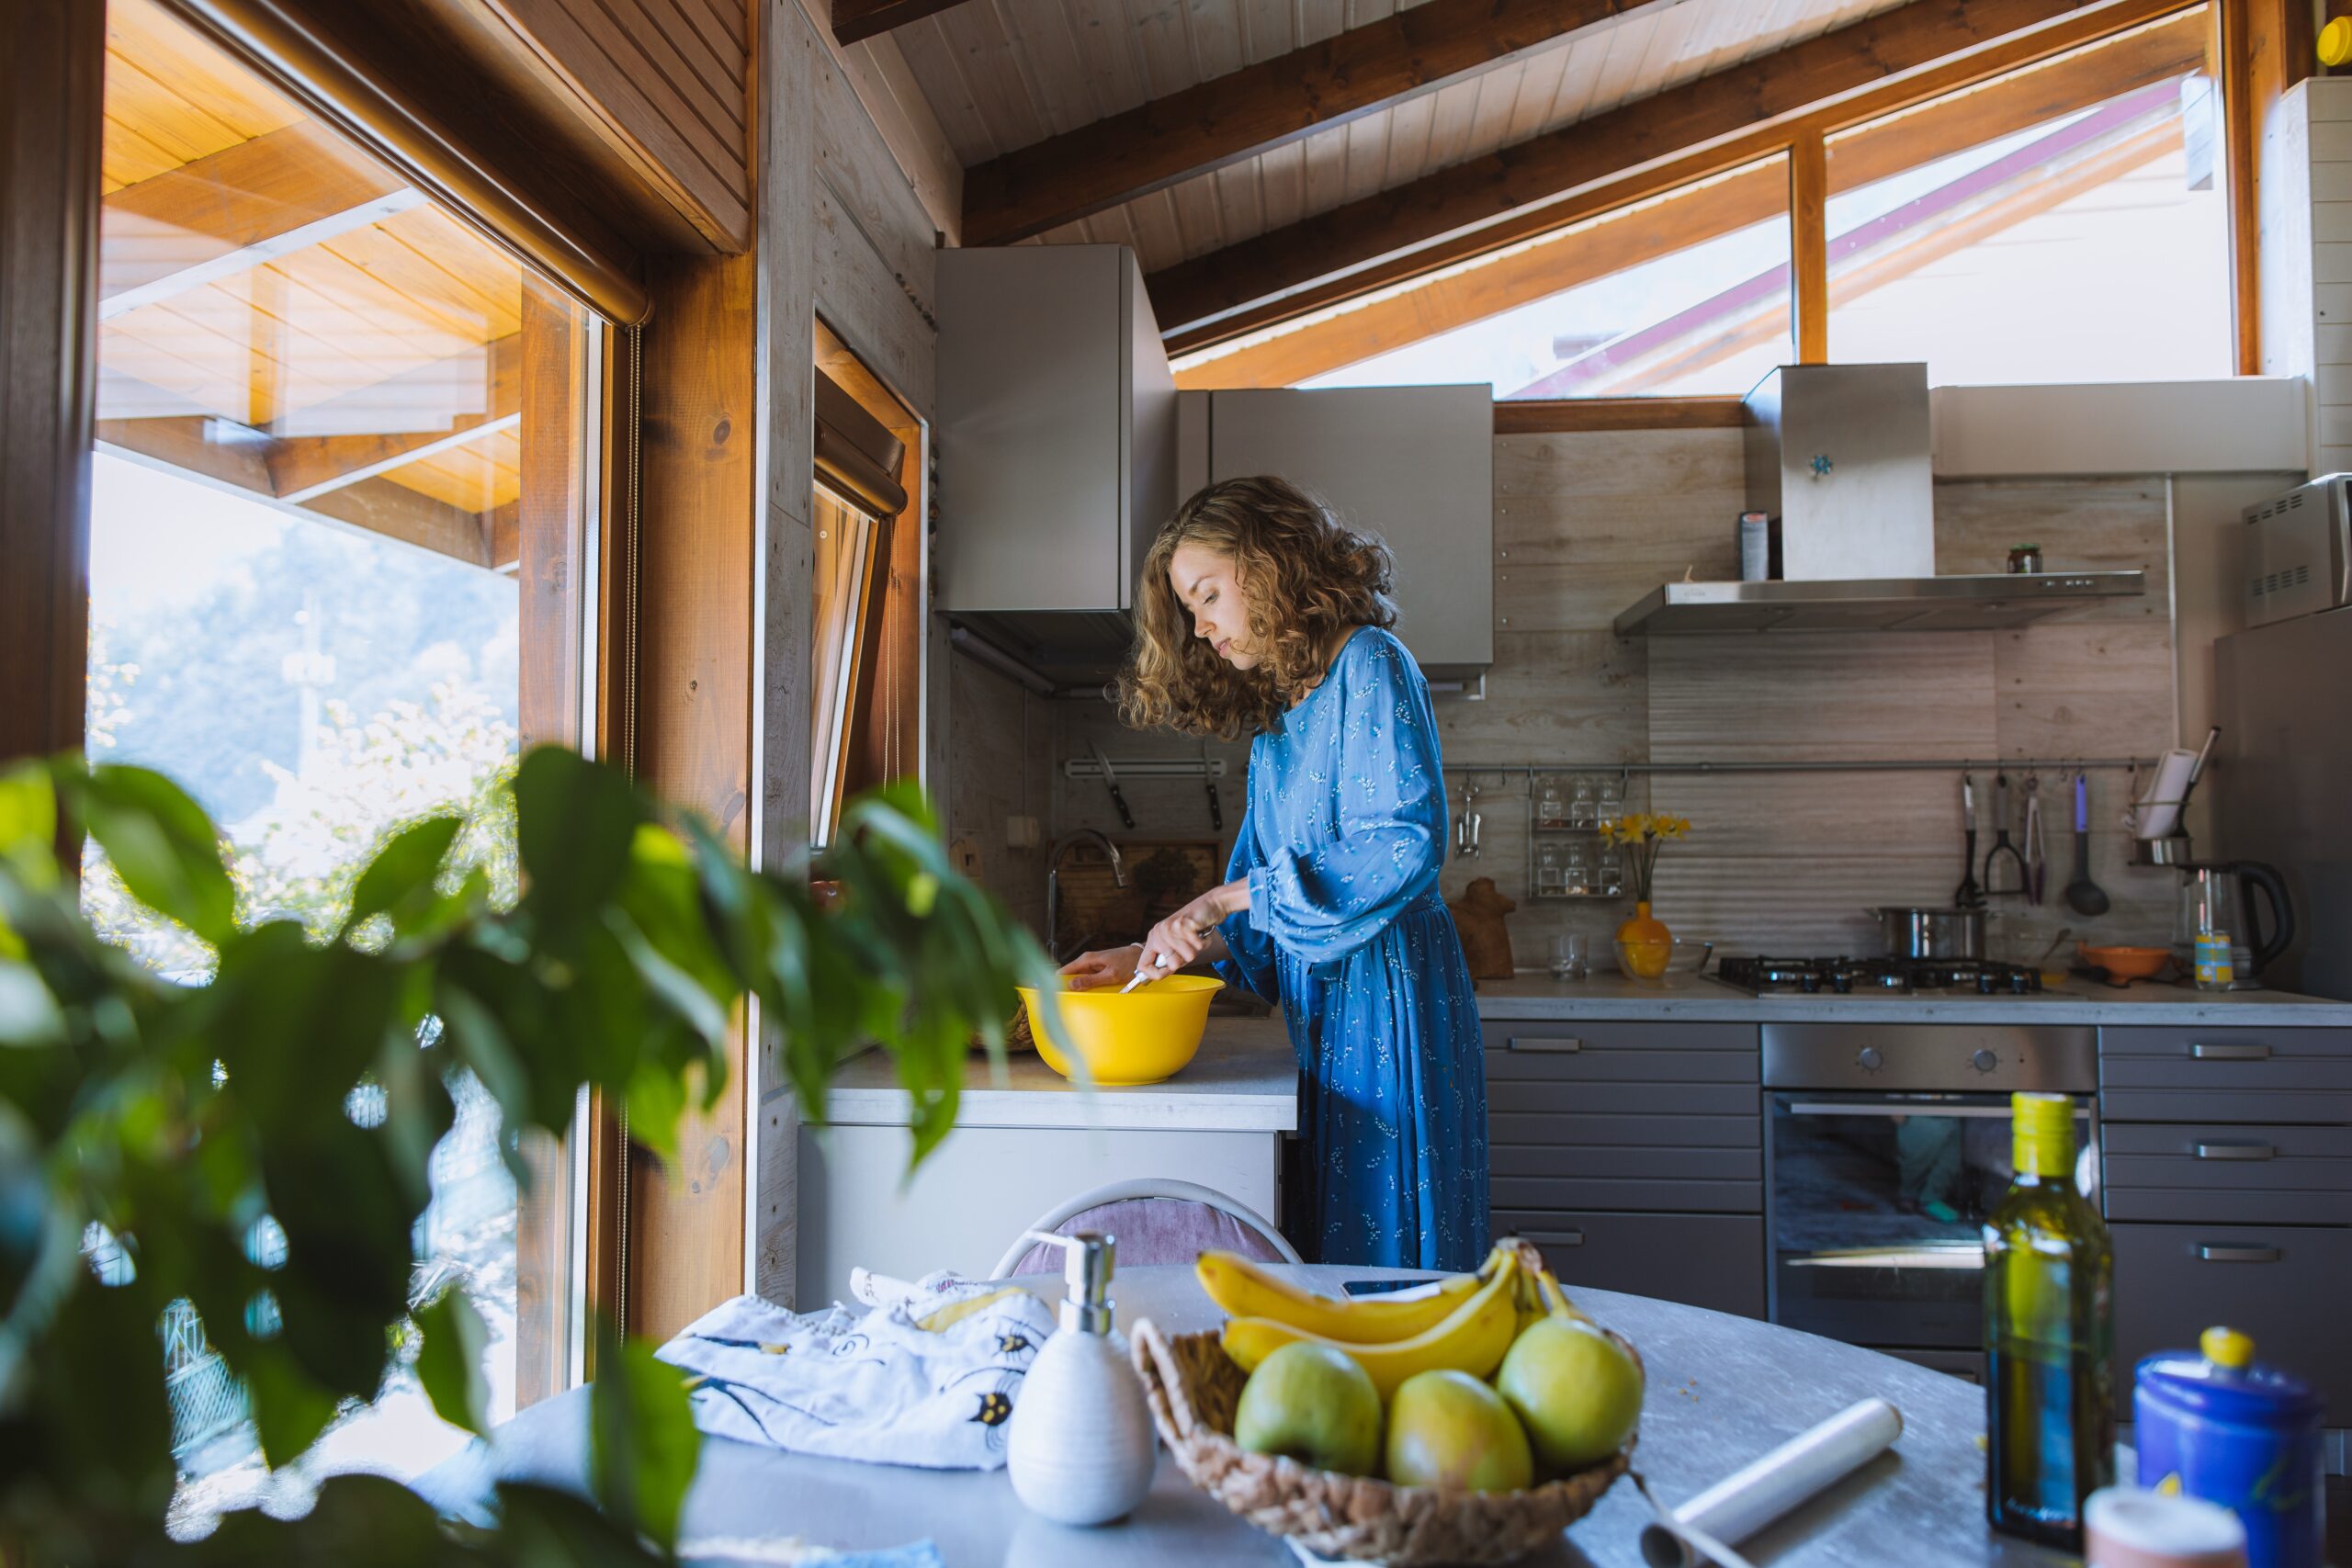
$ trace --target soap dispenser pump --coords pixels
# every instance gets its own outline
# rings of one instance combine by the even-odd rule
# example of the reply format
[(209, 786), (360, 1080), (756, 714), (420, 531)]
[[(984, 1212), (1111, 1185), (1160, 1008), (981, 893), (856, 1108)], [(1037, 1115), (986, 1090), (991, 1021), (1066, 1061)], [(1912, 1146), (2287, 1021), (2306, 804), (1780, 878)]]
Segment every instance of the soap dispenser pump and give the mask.
[(1008, 1433), (1007, 1465), (1012, 1487), (1025, 1507), (1049, 1519), (1068, 1525), (1091, 1526), (1114, 1521), (1135, 1510), (1150, 1490), (1156, 1464), (1156, 1440), (1141, 1384), (1114, 1330), (1114, 1306), (1108, 1294), (1115, 1259), (1115, 1237), (1092, 1231), (1063, 1235), (1032, 1231), (1023, 1238), (1064, 1249), (1067, 1297), (1058, 1306), (1059, 1329), (1041, 1348), (1023, 1379)]

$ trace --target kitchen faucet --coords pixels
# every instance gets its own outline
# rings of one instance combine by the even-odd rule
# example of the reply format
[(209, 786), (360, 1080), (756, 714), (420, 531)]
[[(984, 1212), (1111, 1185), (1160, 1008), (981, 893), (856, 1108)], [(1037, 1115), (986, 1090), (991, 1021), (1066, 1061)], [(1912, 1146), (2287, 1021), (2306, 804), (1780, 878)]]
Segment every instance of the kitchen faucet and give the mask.
[(1069, 851), (1082, 841), (1092, 841), (1107, 854), (1114, 886), (1125, 889), (1128, 884), (1120, 850), (1106, 834), (1095, 829), (1079, 829), (1057, 840), (1049, 851), (1045, 922), (1048, 956), (1057, 963), (1064, 957), (1058, 950), (1056, 934), (1059, 902), (1058, 876), (1062, 861)]

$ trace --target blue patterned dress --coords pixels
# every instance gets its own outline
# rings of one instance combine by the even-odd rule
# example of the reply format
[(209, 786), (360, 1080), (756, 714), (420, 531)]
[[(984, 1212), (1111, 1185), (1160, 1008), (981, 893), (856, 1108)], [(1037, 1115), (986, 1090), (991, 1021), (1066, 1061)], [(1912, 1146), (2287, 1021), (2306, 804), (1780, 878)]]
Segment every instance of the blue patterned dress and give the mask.
[(1487, 1114), (1480, 1029), (1465, 960), (1437, 886), (1447, 838), (1447, 806), (1434, 716), (1423, 676), (1393, 634), (1369, 626), (1353, 633), (1319, 684), (1251, 746), (1247, 808), (1227, 876), (1249, 881), (1252, 904), (1219, 928), (1232, 956), (1220, 972), (1283, 1008), (1300, 1067), (1300, 1174), (1285, 1192), (1285, 1231), (1311, 1261), (1462, 1270), (1476, 1267), (1488, 1246)]

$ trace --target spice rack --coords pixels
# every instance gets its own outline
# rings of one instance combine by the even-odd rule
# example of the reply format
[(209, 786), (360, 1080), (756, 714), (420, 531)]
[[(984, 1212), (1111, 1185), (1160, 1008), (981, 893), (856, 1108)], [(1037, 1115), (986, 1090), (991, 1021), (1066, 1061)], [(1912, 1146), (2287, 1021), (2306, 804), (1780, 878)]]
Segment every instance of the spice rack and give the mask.
[(1530, 777), (1528, 795), (1529, 891), (1539, 900), (1623, 899), (1627, 885), (1622, 849), (1601, 838), (1601, 827), (1626, 813), (1632, 779), (1623, 770), (1534, 771)]

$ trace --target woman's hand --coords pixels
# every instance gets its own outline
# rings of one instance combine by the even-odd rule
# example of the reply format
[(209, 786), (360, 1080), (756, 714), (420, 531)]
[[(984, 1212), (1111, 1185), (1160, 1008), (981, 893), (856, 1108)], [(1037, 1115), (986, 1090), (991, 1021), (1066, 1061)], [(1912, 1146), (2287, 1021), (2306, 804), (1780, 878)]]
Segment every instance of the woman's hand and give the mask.
[(1131, 943), (1124, 947), (1086, 953), (1064, 964), (1059, 971), (1073, 992), (1124, 985), (1136, 972), (1144, 952), (1143, 944)]
[(1215, 929), (1228, 915), (1250, 907), (1247, 880), (1236, 880), (1204, 894), (1153, 927), (1136, 961), (1136, 968), (1157, 967), (1167, 974), (1204, 959), (1215, 960), (1227, 956), (1226, 945)]

